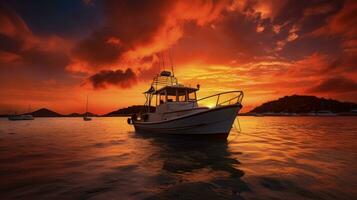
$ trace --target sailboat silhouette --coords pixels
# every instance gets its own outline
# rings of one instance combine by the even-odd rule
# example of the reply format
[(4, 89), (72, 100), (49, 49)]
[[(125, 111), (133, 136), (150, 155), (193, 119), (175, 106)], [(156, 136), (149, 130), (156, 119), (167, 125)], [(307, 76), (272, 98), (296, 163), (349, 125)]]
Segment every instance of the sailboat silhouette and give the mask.
[(89, 121), (92, 120), (88, 115), (88, 94), (87, 96), (86, 109), (86, 111), (83, 117), (84, 122), (85, 121)]

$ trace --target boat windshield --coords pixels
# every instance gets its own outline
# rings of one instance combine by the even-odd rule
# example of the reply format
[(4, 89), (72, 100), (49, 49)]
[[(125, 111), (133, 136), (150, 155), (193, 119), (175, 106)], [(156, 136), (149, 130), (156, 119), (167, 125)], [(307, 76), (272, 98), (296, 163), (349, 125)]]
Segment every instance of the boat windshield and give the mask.
[(196, 89), (192, 88), (182, 88), (176, 87), (178, 88), (168, 88), (160, 90), (161, 91), (157, 94), (158, 96), (159, 102), (157, 103), (162, 104), (168, 102), (185, 102), (196, 101)]
[(192, 92), (188, 94), (188, 101), (196, 101), (196, 92)]

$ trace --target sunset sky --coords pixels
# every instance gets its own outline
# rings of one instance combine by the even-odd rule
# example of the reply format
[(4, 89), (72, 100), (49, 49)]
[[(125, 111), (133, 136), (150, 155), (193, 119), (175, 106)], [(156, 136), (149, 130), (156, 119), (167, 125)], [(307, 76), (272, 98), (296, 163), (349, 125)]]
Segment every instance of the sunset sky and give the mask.
[(199, 83), (201, 87), (198, 97), (229, 90), (243, 90), (245, 94), (243, 102), (245, 112), (266, 101), (293, 94), (304, 94), (357, 102), (357, 1), (301, 0), (267, 0), (261, 1), (241, 0), (196, 0), (153, 0), (149, 1), (129, 0), (55, 0), (51, 1), (45, 0), (0, 0), (0, 113), (19, 112), (26, 111), (29, 104), (34, 109), (45, 107), (64, 114), (75, 112), (84, 112), (86, 98), (88, 94), (90, 111), (95, 113), (102, 114), (134, 104), (143, 104), (145, 99), (142, 92), (148, 89), (153, 76), (163, 69), (158, 63), (158, 53), (171, 49), (176, 75), (181, 83), (193, 86)]

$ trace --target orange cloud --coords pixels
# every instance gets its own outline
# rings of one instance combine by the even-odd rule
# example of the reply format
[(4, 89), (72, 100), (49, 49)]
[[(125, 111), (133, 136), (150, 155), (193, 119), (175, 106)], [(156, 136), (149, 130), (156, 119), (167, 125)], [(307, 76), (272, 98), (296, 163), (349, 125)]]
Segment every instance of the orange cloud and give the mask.
[(28, 27), (24, 20), (14, 12), (5, 8), (0, 7), (0, 33), (2, 46), (0, 48), (0, 63), (3, 63), (7, 66), (16, 65), (29, 66), (42, 64), (50, 67), (55, 65), (61, 59), (65, 58), (71, 47), (71, 42), (59, 37), (55, 35), (52, 35), (44, 37), (40, 37), (34, 34)]
[[(107, 1), (105, 6), (107, 9), (107, 26), (94, 32), (90, 37), (79, 42), (72, 52), (70, 62), (65, 68), (70, 72), (79, 73), (86, 73), (95, 76), (98, 71), (105, 70), (111, 70), (116, 71), (125, 68), (130, 68), (136, 75), (141, 76), (146, 80), (147, 72), (151, 75), (153, 70), (157, 71), (157, 64), (153, 60), (149, 62), (145, 61), (146, 57), (151, 57), (158, 52), (164, 51), (177, 43), (179, 39), (183, 37), (184, 33), (184, 24), (192, 22), (199, 26), (204, 26), (220, 18), (222, 11), (226, 10), (229, 2), (225, 0), (215, 1), (201, 1), (193, 2), (181, 1), (160, 2), (156, 7), (149, 3), (138, 5), (129, 1), (125, 3), (120, 3), (113, 1)], [(124, 13), (129, 8), (141, 13), (141, 17), (134, 13)], [(137, 26), (134, 24), (142, 24), (143, 21), (147, 21), (149, 17), (152, 21), (146, 26)], [(130, 26), (130, 32), (124, 31), (118, 28), (126, 25)], [(128, 21), (120, 20), (122, 18), (128, 19)]]
[(269, 19), (274, 20), (277, 15), (280, 11), (280, 9), (284, 6), (287, 1), (275, 0), (268, 0), (264, 1), (257, 1), (257, 2), (253, 7), (256, 13), (259, 13), (261, 18), (264, 19)]

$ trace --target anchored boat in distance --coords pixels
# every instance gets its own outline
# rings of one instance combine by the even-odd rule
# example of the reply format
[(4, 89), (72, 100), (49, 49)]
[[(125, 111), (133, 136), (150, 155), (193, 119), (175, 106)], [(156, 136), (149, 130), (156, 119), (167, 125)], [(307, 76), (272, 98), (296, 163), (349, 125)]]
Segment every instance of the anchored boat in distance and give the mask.
[(16, 115), (11, 115), (7, 118), (12, 121), (23, 120), (34, 120), (34, 117), (32, 115), (28, 114), (19, 114), (21, 115), (14, 114)]
[[(231, 91), (219, 93), (199, 99), (197, 99), (196, 93), (200, 88), (199, 84), (196, 88), (186, 86), (179, 84), (177, 78), (169, 71), (163, 71), (154, 78), (150, 89), (144, 92), (146, 99), (145, 105), (146, 109), (146, 113), (135, 113), (128, 119), (128, 123), (134, 125), (136, 132), (143, 133), (171, 134), (186, 135), (199, 135), (218, 136), (227, 138), (237, 115), (242, 107), (243, 91)], [(201, 106), (201, 102), (209, 102), (212, 106)], [(153, 100), (156, 107), (155, 111), (150, 110)]]
[(28, 109), (28, 113), (26, 114), (17, 114), (16, 112), (13, 114), (8, 116), (8, 119), (12, 121), (27, 120), (34, 120), (34, 118), (32, 114), (31, 113), (31, 105), (29, 105)]
[(83, 117), (83, 120), (86, 121), (91, 121), (92, 119), (92, 118), (88, 116), (88, 97), (87, 95), (86, 109), (86, 111)]

